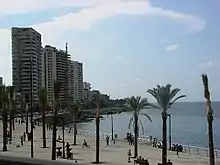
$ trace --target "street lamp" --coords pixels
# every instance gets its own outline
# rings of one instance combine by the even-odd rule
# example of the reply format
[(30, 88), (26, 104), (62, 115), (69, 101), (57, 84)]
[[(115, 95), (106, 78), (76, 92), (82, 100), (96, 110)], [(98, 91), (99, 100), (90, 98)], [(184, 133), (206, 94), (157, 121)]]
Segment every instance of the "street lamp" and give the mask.
[(166, 115), (169, 117), (169, 150), (171, 150), (172, 149), (171, 144), (171, 114), (170, 113)]
[(62, 129), (63, 143), (63, 159), (65, 159), (65, 147), (64, 134), (64, 118), (62, 117), (60, 117), (58, 118), (62, 120)]
[(31, 70), (30, 75), (31, 81), (30, 79), (31, 85), (31, 98), (30, 103), (31, 117), (31, 134), (30, 132), (31, 140), (31, 158), (35, 157), (34, 156), (33, 149), (33, 127), (34, 127), (33, 123), (34, 125), (33, 120), (33, 72), (32, 74), (33, 70), (33, 66), (32, 65), (33, 61), (32, 60), (32, 56), (31, 58), (31, 62), (30, 60), (31, 67), (30, 65)]

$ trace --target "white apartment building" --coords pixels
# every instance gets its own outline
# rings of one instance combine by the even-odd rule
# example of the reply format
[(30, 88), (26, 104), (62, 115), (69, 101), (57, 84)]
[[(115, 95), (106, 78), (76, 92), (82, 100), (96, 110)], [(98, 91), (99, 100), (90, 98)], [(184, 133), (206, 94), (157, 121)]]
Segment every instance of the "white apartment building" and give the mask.
[(44, 85), (47, 91), (48, 97), (48, 101), (50, 105), (53, 105), (54, 95), (54, 81), (55, 81), (57, 77), (56, 71), (56, 55), (58, 50), (56, 48), (49, 45), (46, 45), (44, 49), (43, 48), (44, 60), (44, 81), (45, 85)]
[[(17, 92), (21, 93), (23, 95), (29, 95), (31, 100), (31, 88), (32, 90), (33, 102), (35, 105), (38, 101), (38, 92), (41, 87), (42, 87), (43, 83), (43, 60), (42, 51), (41, 34), (36, 31), (32, 28), (21, 28), (13, 27), (11, 31), (12, 35), (12, 82), (13, 86), (15, 86)], [(32, 79), (31, 77), (32, 74)]]
[(71, 63), (69, 64), (71, 64), (70, 68), (71, 72), (70, 71), (71, 77), (70, 75), (71, 82), (70, 80), (71, 84), (71, 96), (73, 100), (74, 104), (75, 103), (83, 101), (83, 64), (77, 61), (71, 61)]
[(59, 96), (59, 100), (62, 105), (64, 106), (69, 105), (70, 99), (70, 55), (66, 52), (68, 51), (58, 50), (56, 54), (56, 80), (61, 83), (61, 88)]

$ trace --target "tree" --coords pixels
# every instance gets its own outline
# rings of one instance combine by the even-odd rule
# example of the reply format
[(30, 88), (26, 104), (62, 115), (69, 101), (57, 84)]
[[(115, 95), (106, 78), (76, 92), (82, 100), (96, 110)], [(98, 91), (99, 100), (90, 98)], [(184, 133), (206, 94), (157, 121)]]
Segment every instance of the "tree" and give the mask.
[(208, 76), (206, 74), (202, 74), (202, 78), (204, 89), (204, 96), (206, 100), (207, 112), (208, 129), (209, 145), (209, 153), (210, 165), (214, 165), (215, 163), (214, 149), (213, 134), (213, 125), (212, 127), (213, 119), (213, 111), (211, 103), (209, 88), (208, 81)]
[(81, 116), (82, 115), (82, 111), (79, 104), (75, 104), (71, 105), (70, 113), (73, 115), (74, 129), (74, 135), (73, 142), (74, 140), (73, 145), (76, 145), (76, 141), (77, 127), (77, 122)]
[(9, 136), (11, 142), (12, 139), (12, 133), (14, 118), (14, 116), (16, 108), (16, 99), (15, 94), (16, 96), (15, 91), (15, 87), (13, 86), (8, 86), (7, 89), (8, 87), (9, 101), (8, 99), (9, 109), (9, 117), (10, 115), (9, 122)]
[(155, 98), (158, 104), (159, 105), (152, 105), (154, 108), (159, 109), (163, 112), (161, 112), (162, 118), (162, 125), (163, 123), (162, 130), (162, 164), (165, 165), (166, 165), (167, 161), (167, 112), (169, 108), (171, 108), (174, 103), (178, 100), (182, 98), (186, 97), (186, 95), (182, 95), (177, 97), (175, 96), (181, 91), (179, 88), (171, 89), (171, 85), (169, 84), (165, 85), (167, 86), (163, 86), (157, 85), (157, 88), (149, 89), (146, 91), (150, 94)]
[(150, 104), (148, 103), (147, 99), (143, 98), (143, 99), (139, 96), (135, 97), (133, 96), (129, 98), (124, 99), (126, 100), (125, 106), (128, 108), (128, 112), (131, 112), (132, 114), (132, 116), (129, 122), (129, 130), (132, 123), (134, 127), (134, 133), (135, 137), (134, 142), (134, 157), (137, 157), (138, 155), (138, 142), (139, 130), (139, 126), (141, 126), (143, 132), (143, 129), (144, 131), (143, 125), (140, 119), (139, 120), (139, 115), (143, 115), (148, 118), (149, 121), (152, 122), (151, 118), (148, 115), (141, 112), (144, 108), (149, 108)]
[(38, 94), (39, 99), (40, 103), (40, 107), (42, 115), (42, 125), (43, 141), (43, 148), (46, 148), (46, 130), (45, 123), (46, 117), (45, 112), (48, 106), (48, 101), (47, 92), (45, 88), (44, 88), (40, 90)]
[(57, 131), (56, 133), (57, 129), (58, 115), (59, 106), (59, 102), (58, 100), (61, 88), (61, 83), (58, 81), (54, 81), (54, 101), (53, 116), (53, 126), (52, 141), (52, 160), (56, 160), (56, 141)]
[(95, 163), (98, 164), (100, 163), (99, 158), (99, 153), (100, 147), (99, 149), (100, 143), (100, 127), (99, 129), (100, 125), (100, 106), (102, 101), (101, 99), (101, 95), (99, 91), (97, 91), (96, 94), (95, 93), (92, 97), (92, 101), (96, 104), (96, 158)]
[(2, 118), (3, 126), (3, 151), (7, 151), (7, 127), (8, 123), (7, 125), (8, 113), (8, 108), (9, 96), (9, 92), (7, 87), (3, 85), (4, 86), (0, 86), (0, 106)]

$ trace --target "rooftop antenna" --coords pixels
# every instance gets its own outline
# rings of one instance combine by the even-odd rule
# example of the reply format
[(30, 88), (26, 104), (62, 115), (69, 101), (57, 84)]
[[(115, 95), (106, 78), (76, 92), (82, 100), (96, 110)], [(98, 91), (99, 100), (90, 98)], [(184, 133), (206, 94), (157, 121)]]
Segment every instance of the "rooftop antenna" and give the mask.
[(66, 41), (66, 54), (68, 54), (68, 43)]

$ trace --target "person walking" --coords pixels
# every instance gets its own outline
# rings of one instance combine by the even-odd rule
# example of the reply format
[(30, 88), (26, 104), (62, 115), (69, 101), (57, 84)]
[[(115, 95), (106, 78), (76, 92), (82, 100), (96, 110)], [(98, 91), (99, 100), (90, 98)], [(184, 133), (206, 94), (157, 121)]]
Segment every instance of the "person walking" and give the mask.
[(26, 133), (24, 131), (23, 133), (23, 138), (24, 142), (26, 138)]
[(109, 136), (107, 134), (106, 139), (106, 144), (108, 147), (109, 143)]
[(176, 144), (176, 152), (178, 159), (179, 157), (179, 146), (180, 145)]
[(132, 161), (130, 160), (132, 155), (131, 153), (131, 149), (129, 149), (127, 154), (128, 158), (128, 163), (129, 163)]
[(23, 136), (22, 134), (20, 138), (21, 146), (23, 146)]

